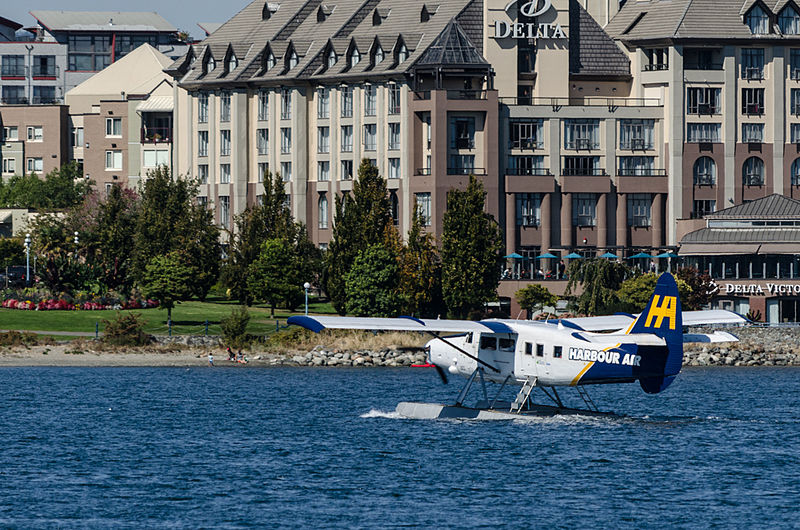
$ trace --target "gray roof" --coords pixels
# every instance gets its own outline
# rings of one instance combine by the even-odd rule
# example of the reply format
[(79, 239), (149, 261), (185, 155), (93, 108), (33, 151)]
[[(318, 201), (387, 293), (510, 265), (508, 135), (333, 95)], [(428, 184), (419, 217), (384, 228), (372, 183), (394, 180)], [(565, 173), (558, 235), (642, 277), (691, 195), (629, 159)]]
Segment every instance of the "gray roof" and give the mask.
[(755, 229), (731, 228), (705, 228), (688, 233), (681, 240), (681, 244), (696, 243), (736, 244), (747, 243), (795, 243), (800, 244), (800, 228), (777, 228), (759, 228)]
[(486, 67), (490, 65), (472, 43), (455, 19), (451, 19), (444, 29), (416, 62), (416, 66), (477, 66)]
[(581, 76), (630, 77), (630, 61), (627, 56), (614, 41), (580, 4), (577, 0), (570, 0), (569, 27), (571, 34), (569, 40), (569, 50), (570, 74)]
[(44, 27), (51, 32), (58, 31), (108, 31), (113, 30), (117, 31), (142, 32), (174, 32), (178, 30), (160, 15), (154, 12), (147, 12), (81, 11), (44, 11), (38, 10), (29, 12)]
[(213, 33), (222, 26), (222, 23), (212, 22), (198, 22), (197, 25), (199, 27), (208, 35)]
[[(781, 39), (800, 40), (800, 35), (782, 35), (773, 27), (773, 33), (766, 35), (752, 35), (742, 16), (751, 8), (755, 0), (631, 0), (627, 2), (617, 14), (604, 28), (614, 38), (626, 41), (670, 39), (744, 39), (750, 40)], [(787, 4), (786, 0), (769, 0), (760, 4), (776, 15)]]
[(779, 194), (773, 194), (766, 197), (742, 204), (730, 207), (716, 212), (707, 216), (708, 219), (777, 219), (790, 220), (800, 219), (800, 200), (793, 199)]

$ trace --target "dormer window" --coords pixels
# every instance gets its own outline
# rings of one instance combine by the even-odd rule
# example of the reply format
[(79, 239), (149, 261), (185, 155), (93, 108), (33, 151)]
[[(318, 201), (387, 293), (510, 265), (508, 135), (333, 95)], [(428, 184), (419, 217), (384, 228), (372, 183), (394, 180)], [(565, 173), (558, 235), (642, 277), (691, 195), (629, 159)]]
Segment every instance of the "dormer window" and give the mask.
[(331, 68), (335, 65), (337, 61), (337, 57), (335, 51), (331, 48), (328, 53), (327, 60), (327, 68)]
[(274, 55), (270, 52), (269, 52), (266, 58), (265, 64), (265, 68), (268, 72), (270, 70), (275, 66), (276, 62)]
[(778, 23), (781, 33), (785, 35), (800, 35), (800, 15), (795, 8), (789, 5), (780, 12), (778, 19)]
[(235, 70), (238, 66), (238, 60), (235, 55), (236, 54), (231, 53), (228, 59), (227, 66), (227, 72), (230, 72)]
[(213, 72), (216, 67), (216, 64), (214, 58), (209, 54), (207, 57), (204, 70), (204, 74), (208, 74), (212, 72)]
[(385, 56), (384, 52), (379, 44), (378, 44), (375, 49), (374, 54), (374, 65), (380, 64), (383, 60), (384, 60)]
[(745, 22), (748, 26), (752, 34), (769, 34), (769, 18), (766, 12), (760, 5), (755, 4), (745, 16)]
[(288, 66), (290, 70), (295, 67), (296, 67), (299, 61), (298, 56), (294, 50), (292, 50), (289, 56)]
[(401, 43), (399, 49), (397, 53), (397, 63), (399, 64), (404, 62), (408, 57), (408, 51), (404, 43)]
[(359, 52), (357, 48), (353, 48), (353, 49), (350, 56), (349, 65), (351, 68), (358, 64), (359, 63), (361, 58)]
[(270, 19), (272, 15), (277, 11), (280, 5), (275, 3), (264, 2), (265, 3), (262, 9), (262, 20), (266, 20)]

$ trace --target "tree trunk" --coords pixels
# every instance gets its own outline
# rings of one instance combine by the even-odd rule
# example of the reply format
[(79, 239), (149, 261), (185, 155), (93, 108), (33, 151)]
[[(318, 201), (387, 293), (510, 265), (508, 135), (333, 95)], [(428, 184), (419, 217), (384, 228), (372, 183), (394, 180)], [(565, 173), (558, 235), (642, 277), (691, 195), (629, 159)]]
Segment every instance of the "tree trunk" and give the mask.
[(275, 309), (276, 305), (274, 303), (270, 305), (271, 309), (271, 318), (274, 318), (275, 314)]

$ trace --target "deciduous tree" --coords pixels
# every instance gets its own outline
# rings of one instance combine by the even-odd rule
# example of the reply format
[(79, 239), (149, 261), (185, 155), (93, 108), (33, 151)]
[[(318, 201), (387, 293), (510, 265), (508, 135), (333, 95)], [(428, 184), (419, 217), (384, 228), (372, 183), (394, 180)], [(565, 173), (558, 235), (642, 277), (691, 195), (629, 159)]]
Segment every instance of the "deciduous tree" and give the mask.
[(141, 283), (143, 295), (148, 298), (157, 300), (162, 308), (167, 310), (167, 317), (171, 322), (171, 311), (177, 303), (189, 299), (193, 292), (192, 285), (198, 272), (197, 267), (188, 264), (189, 256), (179, 251), (174, 251), (167, 254), (153, 257), (145, 268)]
[(625, 264), (601, 258), (589, 258), (591, 259), (574, 260), (570, 263), (568, 271), (569, 280), (566, 291), (570, 295), (577, 286), (581, 286), (582, 291), (574, 301), (574, 309), (579, 313), (591, 315), (598, 315), (609, 314), (619, 310), (620, 302), (617, 292), (624, 281), (629, 278), (635, 276), (635, 271)]
[(526, 287), (517, 291), (515, 297), (521, 308), (527, 310), (530, 314), (536, 309), (541, 309), (545, 306), (555, 306), (559, 298), (550, 292), (547, 288), (539, 284), (531, 284)]
[(404, 312), (410, 315), (423, 316), (435, 316), (443, 311), (442, 294), (441, 261), (434, 239), (433, 235), (424, 230), (419, 212), (415, 209), (405, 248), (401, 249), (401, 262), (399, 290), (404, 300)]
[(298, 273), (298, 257), (295, 249), (291, 243), (282, 238), (272, 238), (263, 243), (259, 257), (248, 267), (247, 282), (247, 290), (254, 300), (269, 303), (271, 310), (271, 315), (273, 318), (275, 309), (281, 302), (291, 306), (297, 298), (302, 295)]
[(355, 316), (384, 317), (398, 317), (403, 304), (403, 299), (398, 290), (399, 283), (398, 270), (398, 258), (385, 245), (375, 244), (370, 246), (356, 257), (351, 268), (345, 275), (346, 312)]

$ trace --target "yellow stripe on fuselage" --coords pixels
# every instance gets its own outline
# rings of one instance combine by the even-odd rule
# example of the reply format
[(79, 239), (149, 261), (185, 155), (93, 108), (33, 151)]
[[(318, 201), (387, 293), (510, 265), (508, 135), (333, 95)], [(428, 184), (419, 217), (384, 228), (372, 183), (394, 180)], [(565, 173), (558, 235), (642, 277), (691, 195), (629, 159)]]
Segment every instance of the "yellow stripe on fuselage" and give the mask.
[(584, 374), (593, 366), (594, 362), (589, 362), (572, 381), (569, 386), (576, 386), (579, 381)]

